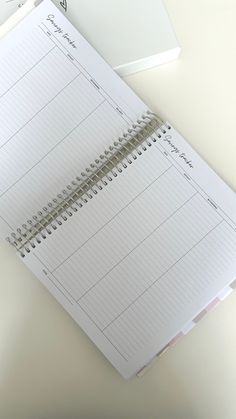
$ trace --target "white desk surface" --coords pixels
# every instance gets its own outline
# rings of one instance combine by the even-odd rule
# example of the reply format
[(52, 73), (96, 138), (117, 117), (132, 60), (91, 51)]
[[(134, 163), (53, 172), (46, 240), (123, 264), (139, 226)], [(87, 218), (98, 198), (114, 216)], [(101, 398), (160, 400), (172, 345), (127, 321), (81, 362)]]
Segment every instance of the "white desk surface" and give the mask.
[[(236, 419), (236, 392), (236, 291), (197, 325), (184, 339), (162, 357), (142, 379), (135, 378), (129, 381), (124, 381), (53, 298), (24, 266), (6, 245), (0, 243), (0, 419), (7, 419)], [(178, 129), (234, 190), (236, 190), (236, 145), (235, 141), (236, 129), (236, 43), (236, 0), (166, 0), (165, 2), (183, 49), (182, 55), (177, 62), (130, 76), (126, 81), (152, 108), (166, 118)]]

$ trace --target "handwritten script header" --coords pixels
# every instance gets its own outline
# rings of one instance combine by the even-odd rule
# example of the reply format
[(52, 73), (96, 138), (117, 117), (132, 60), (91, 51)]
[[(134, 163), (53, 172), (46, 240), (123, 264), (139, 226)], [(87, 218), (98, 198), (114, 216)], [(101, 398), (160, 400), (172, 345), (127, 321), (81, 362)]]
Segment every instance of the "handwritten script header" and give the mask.
[(186, 155), (186, 154), (179, 149), (174, 143), (171, 135), (167, 135), (161, 140), (166, 144), (167, 144), (170, 149), (170, 152), (177, 155), (186, 165), (192, 169), (194, 168), (193, 163)]
[(69, 34), (63, 30), (61, 26), (58, 24), (57, 23), (55, 19), (55, 15), (51, 14), (49, 14), (46, 19), (46, 21), (50, 22), (51, 26), (53, 27), (52, 31), (61, 35), (62, 38), (65, 39), (72, 48), (77, 49), (77, 47), (74, 40), (72, 40)]

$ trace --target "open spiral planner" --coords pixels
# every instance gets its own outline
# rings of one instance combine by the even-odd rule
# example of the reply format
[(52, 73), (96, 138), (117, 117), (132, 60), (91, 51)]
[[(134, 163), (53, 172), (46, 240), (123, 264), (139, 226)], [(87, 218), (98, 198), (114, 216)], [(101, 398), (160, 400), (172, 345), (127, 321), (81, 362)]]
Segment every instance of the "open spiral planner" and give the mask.
[(56, 298), (125, 379), (133, 376), (190, 329), (207, 310), (236, 286), (236, 195), (198, 155), (168, 122), (164, 123), (133, 93), (49, 0), (44, 0), (0, 42), (0, 230), (2, 239), (7, 239), (15, 248), (21, 259)]

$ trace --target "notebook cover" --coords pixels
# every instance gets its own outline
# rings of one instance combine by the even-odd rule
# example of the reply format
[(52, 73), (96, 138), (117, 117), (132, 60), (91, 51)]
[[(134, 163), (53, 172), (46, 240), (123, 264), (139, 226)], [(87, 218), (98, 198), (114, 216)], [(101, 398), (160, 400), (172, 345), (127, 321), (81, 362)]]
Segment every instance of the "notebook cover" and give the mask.
[[(123, 76), (171, 61), (177, 58), (180, 52), (180, 48), (167, 13), (161, 0), (149, 0), (145, 1), (141, 0), (132, 1), (120, 0), (101, 0), (97, 2), (90, 0), (53, 0), (54, 2), (72, 23), (89, 42), (118, 73)], [(3, 22), (25, 3), (25, 1), (14, 0), (10, 1), (4, 0), (0, 0), (1, 11), (0, 16), (0, 24)]]

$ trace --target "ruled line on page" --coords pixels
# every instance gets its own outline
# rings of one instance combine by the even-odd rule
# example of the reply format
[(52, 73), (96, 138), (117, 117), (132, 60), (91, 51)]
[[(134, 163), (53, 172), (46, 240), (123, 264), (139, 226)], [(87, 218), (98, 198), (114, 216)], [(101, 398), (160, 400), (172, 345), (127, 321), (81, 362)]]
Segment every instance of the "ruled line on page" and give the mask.
[(68, 136), (82, 124), (85, 120), (97, 110), (99, 106), (101, 106), (103, 102), (102, 102), (94, 109), (81, 121), (64, 137), (53, 147), (36, 163), (27, 171), (14, 183), (5, 191), (0, 195), (0, 199), (3, 196), (13, 187), (24, 178), (27, 174), (31, 172), (32, 168), (33, 169), (43, 161), (48, 155), (64, 141)]
[(202, 238), (196, 243), (182, 256), (169, 268), (159, 277), (148, 287), (134, 300), (117, 316), (104, 327), (103, 331), (104, 331), (121, 316), (130, 308), (146, 293), (165, 275), (173, 268), (183, 259), (184, 259), (187, 254), (189, 253), (204, 240), (206, 239), (208, 235), (216, 229), (223, 221), (221, 221), (209, 231), (207, 232), (203, 238)]
[(52, 272), (56, 271), (58, 269), (72, 257), (77, 252), (84, 246), (101, 231), (110, 223), (120, 214), (127, 208), (139, 197), (147, 190), (152, 187), (153, 184), (171, 168), (171, 166), (170, 166), (154, 180), (147, 186), (141, 191), (129, 202), (123, 207), (110, 219), (95, 232), (88, 238), (87, 238), (85, 242), (77, 248), (64, 260), (54, 268)]
[[(42, 24), (50, 34), (50, 38), (49, 39), (61, 50), (63, 54), (67, 55), (69, 51), (65, 47), (43, 22)], [(79, 68), (74, 62), (75, 67), (80, 69), (83, 73), (87, 80), (91, 83), (91, 78), (93, 81), (93, 76), (89, 73), (83, 64), (76, 59), (70, 52), (70, 53), (73, 57), (75, 61), (79, 66)], [(107, 96), (110, 100), (112, 105), (115, 109), (120, 108), (118, 104), (115, 102), (113, 97), (106, 91), (100, 86), (99, 85), (99, 90), (100, 94), (105, 98), (103, 99), (107, 99)], [(133, 122), (127, 113), (123, 110), (121, 116), (126, 122), (133, 123)], [(48, 36), (47, 35), (41, 26), (39, 26), (46, 36)], [(57, 45), (59, 44), (60, 46)]]
[[(51, 99), (41, 108), (28, 120), (8, 139), (5, 143), (0, 146), (0, 150), (9, 142), (24, 128), (29, 124), (31, 123), (33, 119), (43, 111), (50, 103), (54, 101), (54, 99), (74, 81), (80, 74), (77, 74), (72, 80), (68, 82), (68, 84), (63, 87), (62, 88), (59, 92), (57, 92), (55, 96)], [(0, 197), (2, 196), (1, 194)]]
[[(13, 88), (30, 72), (45, 58), (47, 57), (47, 55), (51, 53), (51, 51), (55, 49), (55, 46), (54, 46), (46, 53), (30, 68), (17, 80), (2, 94), (0, 95), (0, 99), (1, 99)], [(0, 149), (2, 147), (1, 145)]]

